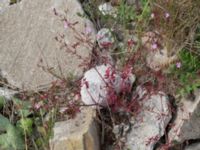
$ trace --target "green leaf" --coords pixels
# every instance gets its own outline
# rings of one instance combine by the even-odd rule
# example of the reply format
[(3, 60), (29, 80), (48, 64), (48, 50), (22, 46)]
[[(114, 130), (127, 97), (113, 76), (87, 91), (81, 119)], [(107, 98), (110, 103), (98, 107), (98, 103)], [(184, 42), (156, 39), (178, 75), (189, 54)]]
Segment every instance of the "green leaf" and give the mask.
[(193, 87), (189, 85), (185, 87), (186, 93), (187, 94), (189, 94), (193, 89), (191, 88)]
[(26, 132), (30, 135), (32, 132), (32, 130), (33, 120), (29, 118), (24, 118), (23, 120), (23, 118), (19, 121), (20, 125), (19, 126)]
[(47, 136), (47, 133), (44, 127), (42, 126), (38, 126), (37, 129), (39, 133), (45, 137)]
[(25, 146), (23, 138), (21, 134), (14, 126), (10, 125), (7, 128), (7, 133), (5, 134), (1, 134), (0, 137), (0, 148), (7, 150), (23, 150), (24, 148), (24, 144)]
[(7, 118), (0, 114), (0, 131), (6, 131), (7, 128), (10, 124), (10, 122)]
[(0, 96), (0, 109), (4, 107), (2, 106), (4, 106), (6, 101), (5, 102), (5, 97), (4, 96)]
[(30, 102), (26, 101), (23, 101), (19, 99), (15, 98), (11, 99), (13, 100), (14, 105), (18, 107), (19, 108), (20, 108), (18, 111), (18, 112), (21, 116), (26, 117), (32, 113), (30, 110), (31, 106)]
[(1, 134), (0, 135), (0, 149), (11, 150), (23, 150), (24, 148), (24, 142), (23, 137), (20, 131), (10, 123), (8, 119), (0, 114), (0, 129), (1, 131), (5, 131), (7, 133)]

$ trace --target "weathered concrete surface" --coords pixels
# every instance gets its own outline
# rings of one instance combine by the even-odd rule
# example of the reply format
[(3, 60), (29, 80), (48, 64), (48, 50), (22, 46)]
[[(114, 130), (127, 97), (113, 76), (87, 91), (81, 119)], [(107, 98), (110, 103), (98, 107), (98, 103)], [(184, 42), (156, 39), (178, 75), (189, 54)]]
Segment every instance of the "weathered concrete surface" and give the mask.
[(85, 108), (77, 115), (75, 119), (71, 119), (63, 122), (57, 122), (54, 127), (54, 136), (50, 143), (51, 150), (100, 150), (99, 144), (99, 140), (98, 129), (96, 122), (94, 120), (95, 112), (93, 109), (86, 107), (88, 108)]
[(182, 103), (178, 108), (177, 116), (173, 124), (174, 124), (169, 132), (169, 139), (172, 143), (173, 141), (181, 143), (185, 141), (185, 140), (198, 139), (200, 138), (200, 90), (196, 90), (194, 94), (196, 98), (195, 99), (194, 101), (186, 99), (182, 99), (181, 101)]
[[(53, 9), (55, 8), (59, 14), (64, 14), (64, 10), (68, 12), (65, 15), (69, 22), (78, 22), (75, 27), (79, 33), (84, 32), (89, 28), (92, 35), (92, 42), (95, 38), (95, 32), (92, 23), (84, 18), (79, 17), (77, 13), (83, 13), (80, 3), (76, 0), (23, 0), (19, 3), (11, 6), (0, 14), (0, 68), (5, 78), (8, 78), (9, 83), (17, 87), (32, 90), (44, 85), (48, 84), (55, 79), (52, 75), (43, 71), (38, 65), (43, 60), (43, 64), (46, 68), (50, 68), (60, 75), (60, 68), (61, 68), (63, 76), (66, 76), (70, 73), (81, 75), (83, 71), (79, 66), (82, 61), (75, 56), (67, 53), (65, 49), (60, 50), (60, 45), (54, 38), (59, 34), (64, 34), (66, 43), (71, 45), (76, 43), (75, 34), (72, 30), (64, 28), (64, 24), (58, 17), (54, 15)], [(82, 44), (77, 47), (77, 53), (88, 60), (90, 59), (89, 55), (92, 50), (92, 47), (86, 47)]]

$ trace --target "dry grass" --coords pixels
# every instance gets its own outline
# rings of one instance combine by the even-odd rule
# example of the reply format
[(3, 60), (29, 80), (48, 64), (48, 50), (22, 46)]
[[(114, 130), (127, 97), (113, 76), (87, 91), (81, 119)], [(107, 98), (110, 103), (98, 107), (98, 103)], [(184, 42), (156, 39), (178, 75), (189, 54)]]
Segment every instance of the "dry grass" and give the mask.
[[(195, 33), (200, 22), (200, 1), (198, 0), (169, 0), (165, 1), (161, 0), (151, 0), (151, 6), (152, 6), (155, 17), (153, 24), (154, 28), (160, 32), (163, 36), (163, 40), (168, 50), (168, 53), (170, 56), (178, 53), (178, 51), (185, 47), (185, 46), (190, 44), (191, 48), (194, 42)], [(166, 13), (169, 13), (169, 17), (165, 17)]]

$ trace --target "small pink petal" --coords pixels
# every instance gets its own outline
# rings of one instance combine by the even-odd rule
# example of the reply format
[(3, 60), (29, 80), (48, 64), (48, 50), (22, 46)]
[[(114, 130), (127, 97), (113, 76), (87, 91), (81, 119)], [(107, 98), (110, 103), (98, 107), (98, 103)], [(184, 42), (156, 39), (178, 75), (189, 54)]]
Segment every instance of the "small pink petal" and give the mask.
[(155, 19), (155, 14), (153, 12), (151, 15), (152, 20), (154, 17)]
[(34, 107), (36, 109), (40, 109), (42, 107), (42, 103), (40, 102), (39, 102), (35, 104)]
[(170, 16), (170, 14), (169, 13), (165, 13), (165, 18), (169, 18)]
[(181, 68), (182, 65), (181, 62), (177, 62), (176, 65), (177, 68)]
[(85, 29), (85, 32), (87, 35), (91, 33), (92, 31), (92, 29), (91, 28), (87, 26)]
[(67, 29), (69, 27), (69, 23), (66, 21), (64, 21), (64, 28)]
[(155, 42), (154, 45), (153, 43), (151, 47), (153, 48), (151, 49), (155, 49), (154, 50), (158, 48), (158, 46)]

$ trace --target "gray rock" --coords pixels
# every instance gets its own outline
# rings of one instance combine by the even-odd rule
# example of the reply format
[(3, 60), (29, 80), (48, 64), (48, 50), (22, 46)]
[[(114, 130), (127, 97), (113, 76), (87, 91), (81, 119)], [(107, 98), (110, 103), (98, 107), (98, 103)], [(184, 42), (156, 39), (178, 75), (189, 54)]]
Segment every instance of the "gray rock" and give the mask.
[(103, 65), (102, 66), (98, 66), (89, 70), (85, 73), (83, 78), (82, 81), (81, 94), (81, 98), (84, 103), (88, 105), (94, 104), (107, 105), (106, 97), (107, 93), (106, 87), (106, 83), (104, 79), (104, 78), (106, 71), (109, 67), (110, 66)]
[(1, 14), (4, 10), (5, 9), (9, 6), (10, 0), (0, 0), (0, 12)]
[(196, 144), (192, 144), (186, 147), (185, 150), (200, 150), (200, 143), (194, 143)]
[(146, 58), (146, 62), (148, 67), (155, 71), (159, 71), (160, 70), (164, 67), (167, 66), (173, 62), (177, 60), (178, 57), (176, 55), (170, 56), (168, 56), (167, 49), (165, 48), (163, 49), (149, 52)]
[(146, 49), (147, 49), (148, 53), (146, 57), (146, 63), (148, 67), (155, 71), (158, 71), (162, 69), (170, 64), (174, 62), (179, 59), (178, 58), (176, 54), (175, 54), (171, 56), (169, 54), (169, 50), (164, 44), (159, 46), (160, 43), (164, 43), (160, 38), (160, 33), (158, 32), (146, 32), (143, 36), (141, 40), (142, 43)]
[(194, 101), (189, 100), (185, 98), (184, 98), (181, 100), (182, 104), (178, 107), (177, 114), (177, 116), (170, 131), (169, 132), (169, 138), (170, 142), (174, 142), (173, 141), (181, 143), (185, 141), (186, 140), (195, 139), (199, 139), (200, 137), (200, 90), (198, 90), (194, 92), (195, 96), (196, 97)]
[(146, 97), (145, 95), (147, 92), (144, 88), (140, 87), (137, 90), (140, 99), (139, 102), (141, 106), (141, 110), (137, 117), (135, 119), (132, 126), (132, 130), (128, 133), (127, 138), (126, 148), (128, 148), (131, 150), (153, 150), (153, 149), (155, 145), (164, 134), (165, 133), (165, 129), (171, 118), (171, 112), (169, 107), (169, 103), (167, 95), (161, 92), (157, 92), (159, 93), (157, 94), (150, 95)]
[(113, 36), (110, 30), (111, 29), (106, 28), (102, 28), (102, 29), (98, 31), (97, 36), (97, 41), (100, 48), (110, 48), (114, 47), (114, 43), (115, 41)]
[[(97, 66), (89, 70), (85, 73), (83, 78), (82, 81), (81, 92), (81, 97), (83, 102), (88, 105), (97, 104), (99, 104), (103, 106), (107, 106), (108, 105), (107, 98), (108, 93), (108, 89), (111, 88), (117, 93), (118, 93), (122, 90), (121, 87), (122, 81), (123, 81), (120, 75), (120, 73), (116, 72), (114, 73), (112, 77), (111, 78), (111, 74), (115, 71), (114, 68), (109, 65), (100, 65), (102, 66)], [(133, 82), (134, 82), (136, 77), (133, 75), (131, 74), (130, 73), (124, 83), (128, 85), (128, 86), (132, 86)], [(109, 77), (106, 77), (106, 75), (109, 71)]]
[(17, 91), (15, 91), (5, 88), (1, 88), (0, 86), (0, 96), (6, 97), (4, 98), (7, 100), (11, 100), (11, 99), (14, 95), (15, 93), (16, 95)]
[[(61, 49), (61, 44), (55, 41), (55, 37), (60, 34), (65, 34), (65, 42), (71, 46), (79, 41), (74, 37), (78, 35), (70, 29), (66, 27), (59, 17), (54, 15), (53, 9), (55, 8), (59, 14), (65, 15), (69, 22), (74, 23), (78, 21), (78, 23), (74, 26), (79, 33), (91, 32), (91, 43), (95, 42), (95, 31), (91, 22), (85, 18), (79, 17), (76, 13), (83, 13), (80, 3), (76, 0), (22, 0), (21, 2), (10, 6), (2, 13), (0, 13), (0, 43), (1, 47), (0, 54), (0, 68), (2, 71), (3, 75), (11, 85), (27, 90), (37, 90), (41, 88), (45, 85), (49, 85), (56, 77), (48, 72), (52, 72), (65, 78), (69, 73), (73, 73), (76, 75), (82, 75), (83, 69), (78, 66), (83, 62), (75, 56), (66, 51), (66, 49)], [(90, 59), (91, 47), (84, 43), (77, 47), (77, 54), (88, 60)], [(44, 66), (45, 70), (40, 67), (38, 67), (38, 64)], [(67, 10), (67, 13), (63, 12)]]
[(88, 108), (82, 108), (81, 112), (76, 116), (76, 118), (61, 122), (57, 122), (54, 127), (53, 132), (54, 130), (54, 135), (53, 139), (50, 140), (50, 146), (51, 150), (100, 150), (98, 128), (96, 123), (94, 119), (95, 115), (95, 111), (93, 109), (86, 107)]
[(117, 17), (117, 9), (112, 6), (110, 2), (106, 2), (108, 3), (104, 3), (100, 5), (99, 4), (99, 8), (98, 6), (100, 12), (104, 15), (111, 15), (109, 16)]
[(112, 132), (116, 135), (114, 136), (118, 139), (126, 136), (126, 135), (130, 129), (130, 125), (128, 124), (120, 123), (122, 124), (116, 125), (114, 126)]

